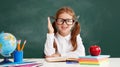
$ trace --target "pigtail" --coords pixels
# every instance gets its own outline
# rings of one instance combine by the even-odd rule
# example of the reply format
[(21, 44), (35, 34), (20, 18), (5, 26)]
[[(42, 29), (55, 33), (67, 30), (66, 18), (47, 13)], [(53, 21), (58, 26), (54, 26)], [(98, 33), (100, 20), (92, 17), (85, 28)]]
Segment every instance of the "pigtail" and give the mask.
[[(56, 26), (54, 21), (52, 24), (52, 25), (54, 29), (54, 33), (56, 36), (57, 31)], [(57, 45), (55, 41), (55, 40), (54, 38), (53, 47), (55, 48), (55, 52), (57, 52)]]
[(73, 48), (72, 52), (73, 50), (74, 52), (77, 48), (77, 36), (80, 32), (80, 26), (79, 22), (75, 22), (74, 28), (72, 29), (71, 36), (71, 41)]
[(55, 20), (52, 24), (54, 30), (54, 34), (58, 33), (57, 32), (57, 29), (55, 24)]

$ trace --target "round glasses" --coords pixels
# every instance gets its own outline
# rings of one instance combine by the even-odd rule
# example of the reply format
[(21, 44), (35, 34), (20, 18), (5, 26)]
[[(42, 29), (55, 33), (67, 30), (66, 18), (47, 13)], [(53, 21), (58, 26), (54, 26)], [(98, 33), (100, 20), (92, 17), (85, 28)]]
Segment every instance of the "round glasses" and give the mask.
[(65, 22), (67, 25), (71, 25), (75, 22), (74, 21), (73, 19), (66, 19), (58, 18), (57, 20), (56, 18), (56, 23), (60, 25), (61, 25)]

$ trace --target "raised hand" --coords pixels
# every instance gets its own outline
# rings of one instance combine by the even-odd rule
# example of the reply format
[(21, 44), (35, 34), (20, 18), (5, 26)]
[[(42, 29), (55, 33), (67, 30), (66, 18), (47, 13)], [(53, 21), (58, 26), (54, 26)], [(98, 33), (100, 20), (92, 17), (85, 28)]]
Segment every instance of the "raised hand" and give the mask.
[(51, 23), (50, 18), (49, 16), (48, 18), (48, 33), (50, 34), (54, 33), (54, 29)]

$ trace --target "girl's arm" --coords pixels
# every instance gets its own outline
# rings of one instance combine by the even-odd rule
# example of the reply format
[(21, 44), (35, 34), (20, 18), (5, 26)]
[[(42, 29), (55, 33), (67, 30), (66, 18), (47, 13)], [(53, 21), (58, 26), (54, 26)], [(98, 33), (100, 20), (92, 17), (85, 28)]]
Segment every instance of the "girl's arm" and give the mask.
[(49, 16), (48, 18), (48, 30), (47, 37), (45, 45), (44, 52), (46, 56), (46, 58), (49, 57), (57, 57), (61, 55), (55, 52), (55, 48), (53, 47), (54, 39), (54, 30), (51, 23), (50, 18)]
[(54, 39), (54, 33), (52, 34), (47, 34), (47, 37), (45, 45), (44, 52), (46, 56), (45, 55), (46, 58), (53, 57), (60, 57), (60, 54), (59, 54), (55, 52), (55, 48), (53, 47)]
[(77, 44), (78, 46), (76, 50), (72, 52), (73, 51), (69, 52), (66, 53), (60, 55), (62, 56), (69, 57), (76, 57), (76, 58), (80, 56), (85, 56), (85, 50), (84, 46), (82, 42), (82, 40), (79, 34), (77, 37)]
[(50, 18), (49, 16), (48, 18), (48, 29), (47, 38), (45, 44), (44, 52), (46, 56), (52, 56), (50, 55), (55, 54), (55, 50), (53, 46), (54, 38), (54, 30), (51, 23)]
[(50, 55), (55, 54), (55, 48), (53, 47), (54, 37), (54, 33), (52, 34), (48, 34), (47, 32), (47, 38), (45, 44), (44, 52), (46, 56), (52, 56)]

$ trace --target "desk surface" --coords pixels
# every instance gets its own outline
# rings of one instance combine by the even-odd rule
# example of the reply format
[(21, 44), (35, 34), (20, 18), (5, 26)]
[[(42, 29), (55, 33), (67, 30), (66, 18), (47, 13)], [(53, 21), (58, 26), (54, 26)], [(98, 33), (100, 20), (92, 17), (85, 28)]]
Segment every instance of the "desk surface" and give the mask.
[[(66, 62), (47, 62), (43, 59), (37, 58), (33, 58), (29, 59), (24, 59), (24, 61), (35, 61), (39, 63), (42, 63), (43, 65), (39, 67), (116, 67), (120, 66), (120, 58), (110, 58), (108, 63), (101, 65), (80, 65), (79, 63), (75, 64), (66, 64)], [(3, 60), (1, 59), (0, 59), (1, 62)], [(2, 66), (1, 64), (0, 66)]]

